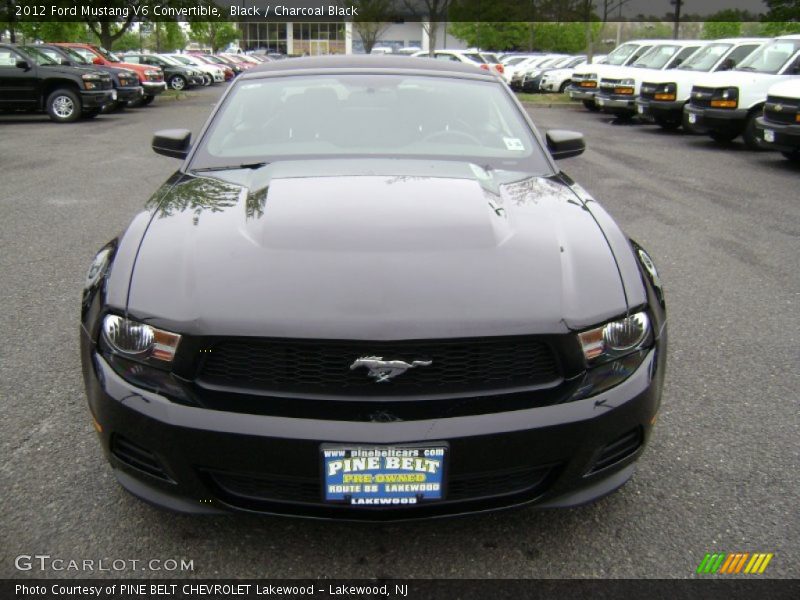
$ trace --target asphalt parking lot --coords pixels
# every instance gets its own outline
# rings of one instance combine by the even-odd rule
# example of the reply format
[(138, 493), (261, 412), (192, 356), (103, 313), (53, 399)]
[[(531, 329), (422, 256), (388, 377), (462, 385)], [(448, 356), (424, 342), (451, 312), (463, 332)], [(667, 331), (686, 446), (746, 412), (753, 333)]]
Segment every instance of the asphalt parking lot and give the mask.
[[(666, 286), (671, 350), (659, 424), (634, 478), (619, 492), (591, 506), (561, 511), (519, 510), (475, 517), (390, 525), (348, 524), (250, 516), (190, 517), (161, 512), (127, 495), (116, 483), (97, 443), (85, 404), (78, 352), (79, 298), (85, 272), (95, 252), (127, 224), (179, 162), (151, 153), (150, 134), (157, 129), (186, 127), (198, 132), (221, 89), (196, 90), (183, 100), (160, 98), (151, 106), (69, 125), (54, 125), (44, 116), (0, 116), (0, 340), (0, 427), (3, 459), (0, 469), (0, 577), (148, 576), (241, 577), (478, 577), (691, 577), (706, 552), (772, 552), (767, 577), (800, 577), (800, 459), (799, 362), (800, 302), (800, 169), (777, 154), (747, 152), (739, 142), (724, 150), (706, 138), (663, 132), (657, 127), (616, 123), (611, 117), (570, 109), (531, 109), (539, 128), (577, 129), (586, 135), (587, 153), (563, 162), (563, 168), (602, 202), (626, 231), (652, 253)], [(193, 572), (142, 572), (17, 571), (13, 559), (19, 555), (45, 554), (64, 559), (192, 559)]]

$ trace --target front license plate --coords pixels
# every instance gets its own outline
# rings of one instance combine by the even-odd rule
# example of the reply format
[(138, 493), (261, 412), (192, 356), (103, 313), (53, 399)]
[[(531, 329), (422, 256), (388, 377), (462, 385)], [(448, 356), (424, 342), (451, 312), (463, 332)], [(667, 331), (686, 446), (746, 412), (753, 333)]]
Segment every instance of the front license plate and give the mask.
[(773, 130), (765, 129), (764, 132), (764, 140), (767, 142), (771, 142), (771, 143), (775, 141), (775, 133)]
[(596, 103), (600, 106), (604, 106), (604, 100), (601, 98), (596, 98)]
[(644, 114), (644, 107), (642, 106), (637, 106), (637, 110), (638, 114)]
[(111, 99), (114, 101), (118, 100), (117, 99), (117, 92), (116, 90), (112, 90), (111, 95)]
[(694, 114), (690, 113), (688, 116), (688, 122), (691, 124), (695, 124), (697, 120), (697, 116)]
[(356, 507), (407, 506), (445, 499), (445, 471), (448, 447), (445, 443), (421, 445), (385, 446), (348, 446), (326, 445), (321, 446), (323, 474), (323, 493), (325, 502), (350, 505)]

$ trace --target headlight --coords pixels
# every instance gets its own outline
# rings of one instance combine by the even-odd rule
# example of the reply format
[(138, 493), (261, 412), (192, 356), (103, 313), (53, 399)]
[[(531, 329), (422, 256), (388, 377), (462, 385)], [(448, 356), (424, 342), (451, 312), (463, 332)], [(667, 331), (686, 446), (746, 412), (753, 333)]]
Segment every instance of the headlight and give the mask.
[(733, 87), (720, 90), (716, 90), (709, 105), (715, 108), (737, 108), (738, 104), (738, 88)]
[(155, 327), (116, 315), (107, 315), (104, 319), (102, 327), (103, 338), (112, 350), (129, 357), (143, 360), (150, 359), (165, 362), (171, 362), (174, 358), (181, 336)]
[(624, 318), (610, 322), (602, 326), (578, 334), (579, 339), (585, 359), (590, 365), (608, 361), (626, 355), (642, 348), (651, 339), (651, 331), (649, 319), (645, 312), (640, 312)]
[(631, 78), (626, 78), (628, 79), (624, 79), (619, 82), (619, 85), (624, 86), (634, 86), (635, 84), (635, 80)]
[(98, 89), (101, 84), (101, 78), (99, 75), (91, 74), (83, 74), (82, 77), (85, 89), (89, 90)]

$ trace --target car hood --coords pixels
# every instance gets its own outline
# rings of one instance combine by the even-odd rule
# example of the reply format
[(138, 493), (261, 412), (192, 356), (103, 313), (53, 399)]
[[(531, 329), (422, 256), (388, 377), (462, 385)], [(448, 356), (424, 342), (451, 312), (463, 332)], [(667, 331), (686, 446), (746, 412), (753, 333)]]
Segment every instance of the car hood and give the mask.
[(186, 334), (346, 339), (401, 339), (559, 333), (589, 326), (626, 312), (627, 306), (618, 268), (603, 231), (575, 192), (559, 179), (506, 172), (487, 172), (473, 164), (445, 162), (341, 161), (280, 162), (257, 170), (236, 170), (186, 177), (152, 205), (154, 214), (138, 253), (130, 285), (128, 313)]
[(41, 67), (46, 68), (48, 73), (56, 73), (76, 76), (80, 76), (88, 74), (108, 75), (103, 71), (93, 66), (73, 66), (57, 64), (46, 64)]
[(775, 74), (758, 73), (743, 71), (730, 70), (728, 71), (709, 73), (694, 80), (694, 85), (702, 87), (738, 87), (777, 77)]

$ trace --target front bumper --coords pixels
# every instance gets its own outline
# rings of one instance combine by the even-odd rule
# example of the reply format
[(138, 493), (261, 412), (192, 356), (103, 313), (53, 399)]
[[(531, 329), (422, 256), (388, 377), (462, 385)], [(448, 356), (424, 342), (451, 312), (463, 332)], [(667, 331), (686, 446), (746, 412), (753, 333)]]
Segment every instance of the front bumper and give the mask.
[(204, 83), (204, 79), (203, 75), (197, 75), (195, 76), (189, 76), (188, 79), (188, 85), (191, 86), (202, 86)]
[[(633, 472), (633, 464), (642, 452), (658, 409), (663, 375), (663, 358), (657, 361), (657, 348), (650, 351), (636, 371), (626, 381), (602, 394), (574, 402), (501, 413), (401, 422), (361, 422), (279, 417), (219, 411), (177, 404), (158, 394), (136, 388), (120, 377), (94, 349), (83, 331), (82, 344), (85, 380), (90, 409), (101, 429), (99, 438), (121, 484), (134, 495), (165, 508), (190, 513), (216, 513), (230, 510), (322, 518), (381, 521), (426, 518), (486, 511), (535, 503), (542, 507), (569, 507), (596, 500), (624, 484)], [(467, 480), (467, 489), (483, 480), (482, 491), (440, 501), (407, 506), (384, 508), (324, 504), (322, 496), (320, 445), (325, 442), (352, 445), (413, 444), (443, 442), (449, 446), (447, 473), (448, 481)], [(112, 441), (121, 437), (155, 458), (165, 476), (157, 476), (131, 465), (112, 451)], [(632, 432), (639, 434), (638, 443), (619, 460), (594, 471), (607, 447)], [(536, 476), (509, 491), (493, 494), (510, 467), (527, 469)], [(234, 490), (224, 482), (232, 478), (240, 483)], [(272, 492), (264, 491), (263, 481), (270, 481)]]
[(800, 124), (777, 123), (773, 121), (766, 121), (763, 116), (756, 119), (756, 134), (763, 145), (767, 148), (783, 152), (797, 152), (800, 148)]
[(114, 101), (116, 94), (115, 90), (81, 90), (80, 92), (83, 109), (100, 108)]
[(637, 115), (641, 118), (646, 119), (676, 117), (680, 118), (683, 110), (684, 101), (670, 101), (654, 100), (647, 98), (638, 97), (635, 102)]
[(597, 88), (584, 88), (577, 86), (574, 84), (567, 88), (567, 92), (572, 100), (594, 100), (597, 93)]
[(683, 118), (683, 127), (696, 133), (707, 133), (711, 131), (730, 132), (740, 132), (743, 128), (749, 112), (743, 109), (726, 109), (699, 107), (687, 103), (684, 109)]
[(635, 96), (608, 95), (600, 92), (595, 97), (595, 102), (603, 111), (618, 114), (632, 114), (636, 112)]
[(167, 88), (167, 84), (163, 81), (159, 82), (154, 82), (146, 81), (141, 84), (144, 90), (144, 95), (151, 96), (155, 96), (160, 94), (164, 92)]
[(124, 103), (141, 98), (144, 94), (144, 90), (142, 86), (131, 86), (127, 87), (119, 87), (116, 89), (117, 93), (117, 102)]

